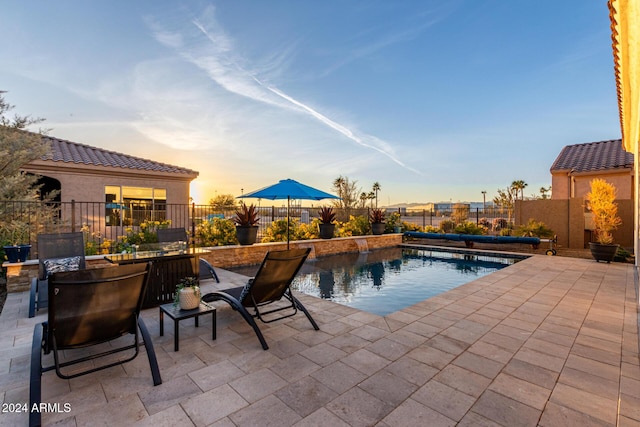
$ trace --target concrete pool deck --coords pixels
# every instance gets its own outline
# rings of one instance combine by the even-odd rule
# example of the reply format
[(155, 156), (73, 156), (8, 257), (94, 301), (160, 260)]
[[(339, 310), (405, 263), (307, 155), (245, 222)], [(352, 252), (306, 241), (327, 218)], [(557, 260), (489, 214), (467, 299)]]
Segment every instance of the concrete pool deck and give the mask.
[[(70, 426), (114, 425), (245, 426), (323, 426), (502, 425), (507, 426), (640, 425), (640, 361), (638, 351), (638, 305), (632, 264), (606, 264), (578, 258), (536, 256), (383, 318), (306, 295), (299, 295), (322, 329), (315, 332), (303, 314), (267, 325), (259, 324), (271, 349), (264, 352), (251, 328), (224, 303), (216, 303), (218, 323), (216, 342), (211, 340), (211, 316), (202, 317), (199, 329), (189, 321), (180, 322), (180, 351), (174, 353), (172, 327), (165, 327), (165, 335), (159, 338), (158, 309), (149, 309), (142, 313), (152, 336), (164, 383), (154, 388), (145, 354), (125, 365), (70, 380), (62, 380), (49, 371), (42, 378), (43, 402), (70, 404), (70, 413), (43, 413), (43, 423)], [(27, 403), (31, 341), (34, 325), (46, 319), (46, 313), (27, 319), (27, 292), (9, 294), (0, 318), (0, 400), (4, 403)], [(27, 425), (26, 413), (1, 413), (0, 425)], [(243, 284), (244, 277), (220, 269), (220, 288)], [(215, 288), (213, 282), (202, 285), (205, 291)]]

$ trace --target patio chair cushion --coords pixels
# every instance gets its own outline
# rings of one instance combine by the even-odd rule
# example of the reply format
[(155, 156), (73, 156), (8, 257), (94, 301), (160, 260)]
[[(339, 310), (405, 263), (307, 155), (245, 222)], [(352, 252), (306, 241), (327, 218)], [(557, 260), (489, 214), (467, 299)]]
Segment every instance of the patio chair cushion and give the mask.
[(76, 271), (80, 269), (81, 257), (79, 256), (74, 256), (70, 257), (58, 258), (47, 259), (43, 261), (45, 272), (46, 277), (47, 277), (54, 273), (61, 272), (72, 271)]

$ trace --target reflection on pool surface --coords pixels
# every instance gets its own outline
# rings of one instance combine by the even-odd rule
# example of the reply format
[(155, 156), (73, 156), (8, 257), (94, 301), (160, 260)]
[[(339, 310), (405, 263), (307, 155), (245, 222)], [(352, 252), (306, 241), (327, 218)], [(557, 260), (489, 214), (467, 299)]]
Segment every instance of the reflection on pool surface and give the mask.
[(294, 281), (293, 288), (305, 293), (379, 315), (386, 315), (402, 309), (513, 264), (518, 259), (435, 251), (423, 249), (390, 248), (363, 253), (352, 253), (327, 256), (307, 261)]

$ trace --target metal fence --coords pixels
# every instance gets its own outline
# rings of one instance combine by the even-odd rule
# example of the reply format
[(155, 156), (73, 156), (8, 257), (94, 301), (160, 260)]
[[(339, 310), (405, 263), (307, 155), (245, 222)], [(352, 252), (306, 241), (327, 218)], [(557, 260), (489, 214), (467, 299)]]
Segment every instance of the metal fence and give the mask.
[[(85, 239), (91, 241), (97, 246), (109, 241), (116, 241), (130, 231), (139, 231), (141, 223), (152, 221), (163, 222), (170, 221), (170, 227), (182, 227), (189, 231), (194, 244), (198, 245), (196, 229), (200, 223), (217, 217), (230, 219), (234, 218), (235, 210), (218, 211), (209, 205), (183, 204), (124, 204), (97, 202), (57, 202), (47, 203), (32, 201), (0, 201), (0, 236), (3, 240), (2, 244), (14, 243), (33, 244), (31, 258), (37, 258), (36, 244), (38, 233), (85, 231)], [(498, 221), (503, 225), (510, 221), (507, 211), (497, 209), (472, 209), (454, 206), (451, 210), (402, 209), (386, 209), (387, 214), (397, 212), (403, 222), (422, 228), (429, 226), (439, 228), (446, 219), (456, 222), (470, 221), (485, 225), (491, 230), (495, 228), (494, 224)], [(273, 221), (287, 219), (287, 205), (258, 206), (260, 220), (258, 237), (261, 238), (267, 228)], [(297, 205), (289, 207), (289, 217), (301, 223), (309, 223), (318, 216), (318, 207)], [(369, 208), (362, 209), (336, 210), (338, 221), (348, 221), (350, 216), (368, 215)]]
[[(440, 228), (443, 221), (452, 221), (457, 224), (467, 221), (470, 221), (478, 225), (485, 225), (491, 231), (496, 231), (502, 226), (514, 223), (508, 210), (494, 207), (480, 208), (471, 208), (463, 206), (458, 208), (433, 210), (425, 209), (408, 209), (398, 208), (393, 210), (399, 213), (402, 221), (424, 228), (428, 226), (436, 228)], [(393, 211), (388, 208), (387, 212)]]

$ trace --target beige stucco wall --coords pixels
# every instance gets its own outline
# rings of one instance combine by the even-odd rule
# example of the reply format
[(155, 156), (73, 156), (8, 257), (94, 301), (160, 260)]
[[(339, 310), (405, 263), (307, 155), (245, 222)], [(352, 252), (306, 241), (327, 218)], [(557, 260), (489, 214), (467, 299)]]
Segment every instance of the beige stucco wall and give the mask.
[[(526, 224), (531, 218), (544, 223), (558, 235), (558, 246), (576, 249), (587, 248), (591, 237), (591, 232), (586, 230), (585, 219), (584, 199), (580, 197), (567, 200), (558, 200), (548, 199), (517, 201), (514, 214), (516, 226)], [(621, 226), (613, 233), (615, 242), (629, 250), (633, 250), (633, 241), (634, 217), (632, 200), (626, 200), (618, 199), (618, 214), (622, 220)]]
[(595, 178), (601, 178), (614, 185), (617, 190), (617, 198), (621, 200), (633, 198), (633, 177), (631, 169), (625, 169), (623, 170), (614, 172), (582, 173), (576, 173), (569, 175), (568, 172), (556, 172), (552, 173), (552, 194), (551, 199), (558, 200), (565, 200), (574, 197), (584, 197), (590, 190), (590, 182)]
[(544, 222), (544, 224), (555, 232), (558, 236), (558, 244), (565, 247), (569, 247), (569, 235), (567, 231), (569, 228), (569, 200), (541, 199), (540, 200), (522, 201), (516, 201), (514, 219), (516, 226), (526, 224), (531, 219)]
[(198, 174), (172, 173), (165, 173), (132, 169), (88, 165), (70, 164), (62, 162), (44, 161), (37, 161), (28, 164), (23, 167), (25, 171), (53, 178), (59, 181), (61, 185), (61, 202), (68, 202), (72, 200), (92, 202), (105, 202), (105, 185), (116, 185), (167, 188), (167, 204), (189, 204), (189, 184)]
[(557, 172), (552, 174), (552, 185), (551, 200), (564, 200), (569, 199), (570, 191), (570, 178), (566, 172)]

